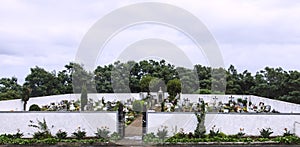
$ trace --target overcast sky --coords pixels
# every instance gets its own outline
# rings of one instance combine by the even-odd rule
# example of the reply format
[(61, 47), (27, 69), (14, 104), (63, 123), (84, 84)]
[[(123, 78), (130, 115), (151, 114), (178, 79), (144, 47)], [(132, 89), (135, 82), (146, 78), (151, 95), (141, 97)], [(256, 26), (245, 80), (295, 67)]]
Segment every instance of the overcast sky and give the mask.
[[(75, 60), (76, 53), (81, 40), (93, 24), (107, 14), (121, 7), (143, 1), (85, 0), (0, 0), (0, 77), (9, 77), (16, 76), (21, 84), (32, 67), (39, 66), (44, 68), (49, 71), (56, 70), (62, 70), (64, 65)], [(232, 63), (239, 71), (248, 70), (254, 73), (262, 69), (267, 66), (274, 67), (282, 67), (286, 70), (300, 70), (300, 16), (300, 1), (286, 0), (279, 1), (275, 0), (266, 0), (258, 1), (254, 0), (234, 1), (227, 0), (219, 1), (175, 1), (159, 1), (166, 3), (185, 9), (200, 19), (206, 26), (213, 35), (218, 43), (226, 68)], [(184, 50), (189, 58), (195, 63), (207, 65), (206, 61), (203, 56), (194, 57), (195, 53), (189, 50), (196, 46), (183, 34), (173, 29), (162, 26), (147, 24), (142, 25), (129, 28), (116, 35), (107, 45), (103, 53), (99, 55), (98, 64), (106, 64), (114, 61), (119, 53), (131, 44), (141, 39), (154, 38), (161, 38), (173, 43)]]

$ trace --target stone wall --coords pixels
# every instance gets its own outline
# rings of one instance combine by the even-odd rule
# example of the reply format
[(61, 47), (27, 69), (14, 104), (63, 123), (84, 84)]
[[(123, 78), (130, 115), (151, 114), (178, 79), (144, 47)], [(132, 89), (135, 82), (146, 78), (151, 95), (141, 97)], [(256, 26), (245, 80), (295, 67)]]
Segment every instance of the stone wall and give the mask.
[(74, 131), (79, 127), (87, 132), (87, 136), (95, 136), (94, 134), (98, 128), (104, 127), (108, 127), (111, 133), (117, 132), (117, 112), (104, 112), (106, 113), (98, 112), (89, 112), (79, 113), (71, 112), (67, 113), (59, 112), (6, 112), (0, 112), (0, 119), (1, 117), (0, 126), (0, 134), (9, 133), (9, 134), (16, 133), (18, 128), (19, 130), (24, 133), (24, 137), (31, 137), (33, 133), (37, 131), (37, 129), (27, 126), (30, 124), (30, 120), (37, 122), (36, 120), (42, 121), (44, 118), (49, 127), (54, 126), (51, 130), (52, 134), (54, 134), (60, 129), (67, 132), (70, 137)]

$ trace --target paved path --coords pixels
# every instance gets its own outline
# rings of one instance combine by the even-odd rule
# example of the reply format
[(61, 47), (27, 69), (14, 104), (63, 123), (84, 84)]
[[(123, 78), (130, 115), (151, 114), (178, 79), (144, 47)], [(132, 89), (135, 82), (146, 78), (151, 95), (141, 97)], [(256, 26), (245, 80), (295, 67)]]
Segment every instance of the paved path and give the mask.
[(130, 125), (125, 128), (125, 135), (124, 139), (121, 140), (116, 143), (120, 145), (131, 146), (143, 146), (142, 137), (142, 115), (139, 115)]

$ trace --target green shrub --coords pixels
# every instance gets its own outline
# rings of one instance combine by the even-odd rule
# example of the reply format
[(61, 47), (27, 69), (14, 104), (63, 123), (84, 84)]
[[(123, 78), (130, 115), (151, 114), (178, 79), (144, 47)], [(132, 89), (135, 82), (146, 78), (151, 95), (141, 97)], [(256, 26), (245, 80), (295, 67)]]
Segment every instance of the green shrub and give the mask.
[(143, 136), (143, 142), (148, 143), (155, 143), (159, 142), (159, 140), (155, 135), (153, 132), (148, 134), (147, 134)]
[(58, 140), (55, 138), (46, 138), (42, 140), (41, 141), (40, 143), (48, 144), (49, 145), (53, 145), (58, 143)]
[(173, 136), (170, 138), (175, 138), (179, 139), (187, 137), (187, 133), (186, 135), (184, 132), (179, 132), (177, 133)]
[(299, 144), (300, 142), (300, 138), (296, 136), (287, 136), (283, 137), (277, 137), (273, 140), (276, 141), (282, 144)]
[(140, 113), (138, 112), (143, 112), (144, 103), (145, 102), (140, 100), (136, 100), (133, 102), (133, 106), (132, 107), (134, 112)]
[[(27, 126), (31, 127), (36, 128), (40, 131), (38, 131), (33, 134), (33, 138), (37, 139), (50, 138), (52, 137), (51, 132), (44, 118), (43, 121), (39, 121), (37, 118), (37, 124), (33, 124), (35, 123), (31, 120), (30, 121), (31, 124)], [(53, 125), (52, 128), (54, 127)]]
[(0, 135), (11, 139), (15, 139), (20, 138), (23, 136), (23, 132), (22, 134), (19, 129), (18, 129), (16, 134), (6, 134)]
[(41, 108), (36, 104), (34, 104), (29, 107), (29, 111), (41, 111)]
[(97, 132), (95, 134), (97, 138), (102, 138), (107, 139), (109, 136), (110, 130), (109, 132), (108, 127), (101, 127), (101, 129), (97, 128)]
[(272, 133), (273, 133), (271, 128), (268, 128), (260, 130), (260, 136), (264, 138), (269, 138)]
[(121, 139), (121, 137), (119, 133), (115, 132), (113, 132), (110, 137), (110, 140), (113, 141), (117, 141)]
[(210, 131), (209, 133), (209, 137), (213, 138), (214, 137), (218, 136), (220, 132), (219, 129), (215, 131), (215, 126), (216, 128), (215, 124)]
[(198, 122), (197, 125), (196, 129), (194, 131), (194, 136), (198, 138), (204, 137), (205, 133), (206, 133), (206, 129), (204, 124), (205, 118), (205, 106), (204, 101), (202, 101), (200, 107), (200, 114), (199, 114), (195, 112), (196, 117)]
[(82, 131), (80, 127), (79, 126), (77, 130), (74, 130), (76, 131), (71, 134), (77, 139), (84, 139), (82, 138), (86, 137), (86, 133), (83, 128), (83, 130)]
[(160, 140), (163, 141), (164, 141), (167, 136), (168, 131), (167, 130), (167, 126), (162, 126), (162, 130), (158, 129), (157, 135)]
[(65, 139), (67, 136), (67, 132), (61, 130), (58, 130), (57, 134), (56, 132), (56, 138), (61, 139)]
[(283, 135), (284, 137), (288, 136), (292, 136), (295, 135), (291, 133), (290, 130), (289, 130), (286, 128), (284, 129), (285, 131)]

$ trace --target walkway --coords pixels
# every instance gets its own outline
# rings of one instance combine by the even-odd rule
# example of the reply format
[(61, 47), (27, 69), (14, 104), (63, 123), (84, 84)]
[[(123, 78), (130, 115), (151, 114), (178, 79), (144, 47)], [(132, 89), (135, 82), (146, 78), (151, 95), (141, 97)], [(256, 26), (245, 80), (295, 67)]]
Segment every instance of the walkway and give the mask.
[(121, 140), (117, 142), (116, 143), (120, 145), (131, 146), (143, 146), (142, 137), (142, 115), (139, 115), (130, 125), (125, 128), (125, 135), (124, 139)]

